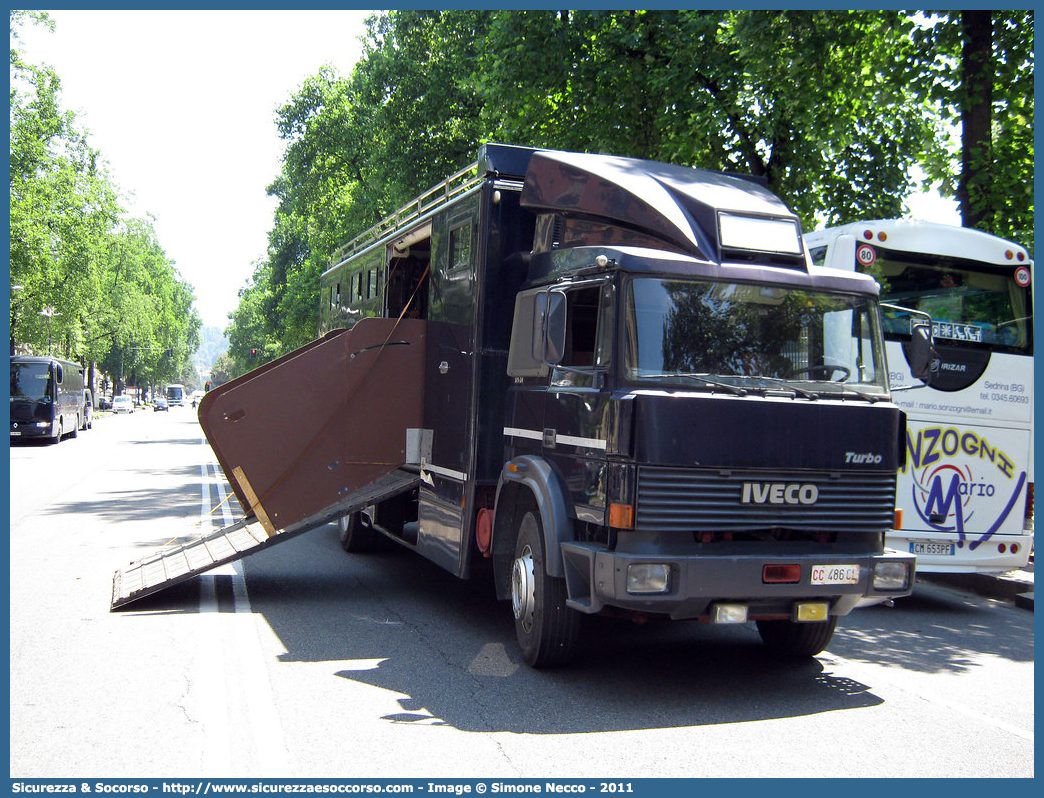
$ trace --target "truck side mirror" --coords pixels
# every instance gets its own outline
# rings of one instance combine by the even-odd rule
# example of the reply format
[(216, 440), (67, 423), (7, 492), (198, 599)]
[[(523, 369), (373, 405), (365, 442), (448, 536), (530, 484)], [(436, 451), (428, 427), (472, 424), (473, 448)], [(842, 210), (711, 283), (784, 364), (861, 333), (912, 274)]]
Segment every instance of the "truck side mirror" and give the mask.
[(553, 365), (560, 363), (565, 354), (566, 340), (566, 298), (562, 293), (554, 292), (548, 292), (544, 328), (544, 360)]
[(916, 322), (911, 325), (911, 339), (909, 353), (909, 362), (912, 376), (928, 384), (931, 379), (931, 363), (936, 357), (931, 322)]

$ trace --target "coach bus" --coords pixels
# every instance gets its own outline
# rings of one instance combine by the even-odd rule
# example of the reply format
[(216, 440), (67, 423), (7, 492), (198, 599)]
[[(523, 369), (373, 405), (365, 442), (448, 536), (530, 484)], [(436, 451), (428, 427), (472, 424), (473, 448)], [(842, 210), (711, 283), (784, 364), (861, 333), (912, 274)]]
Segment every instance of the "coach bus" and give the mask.
[(171, 384), (166, 387), (165, 394), (166, 399), (169, 406), (182, 406), (185, 402), (185, 390), (183, 385), (179, 384)]
[[(887, 358), (894, 399), (908, 415), (906, 463), (897, 483), (897, 507), (903, 509), (902, 521), (889, 540), (890, 547), (916, 554), (918, 572), (983, 573), (1001, 572), (1025, 566), (1033, 545), (1033, 403), (1032, 260), (1024, 247), (972, 229), (913, 220), (863, 221), (807, 234), (805, 241), (814, 264), (870, 273), (881, 283)], [(936, 354), (927, 388), (911, 376), (907, 357), (912, 309), (932, 316)]]
[(89, 421), (88, 395), (85, 391), (84, 368), (77, 363), (47, 356), (11, 356), (10, 361), (11, 372), (10, 395), (10, 440), (44, 439), (57, 444), (66, 434), (76, 437), (80, 429), (86, 429)]

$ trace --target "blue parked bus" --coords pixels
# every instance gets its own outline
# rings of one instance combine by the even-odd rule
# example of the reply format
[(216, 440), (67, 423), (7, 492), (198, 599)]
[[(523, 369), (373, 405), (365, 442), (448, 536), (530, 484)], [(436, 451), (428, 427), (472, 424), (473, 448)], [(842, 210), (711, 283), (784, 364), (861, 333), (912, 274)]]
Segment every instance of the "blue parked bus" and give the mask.
[(89, 419), (85, 396), (83, 368), (77, 363), (44, 356), (12, 356), (11, 361), (10, 407), (11, 439), (46, 438), (55, 444), (67, 434), (75, 437), (80, 429), (85, 429)]

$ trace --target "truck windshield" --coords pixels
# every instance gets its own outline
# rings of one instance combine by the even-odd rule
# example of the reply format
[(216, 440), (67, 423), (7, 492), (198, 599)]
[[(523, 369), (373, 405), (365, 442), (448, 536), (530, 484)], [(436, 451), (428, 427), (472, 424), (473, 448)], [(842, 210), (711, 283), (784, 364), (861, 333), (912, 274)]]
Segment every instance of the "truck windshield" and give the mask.
[(30, 401), (37, 402), (51, 400), (51, 389), (50, 370), (47, 363), (11, 363), (11, 373), (10, 396), (11, 400)]
[(650, 278), (633, 278), (625, 295), (626, 377), (629, 381), (714, 388), (714, 383), (750, 390), (785, 387), (802, 394), (860, 394), (883, 399), (887, 394), (887, 377), (876, 302), (865, 297), (751, 284)]

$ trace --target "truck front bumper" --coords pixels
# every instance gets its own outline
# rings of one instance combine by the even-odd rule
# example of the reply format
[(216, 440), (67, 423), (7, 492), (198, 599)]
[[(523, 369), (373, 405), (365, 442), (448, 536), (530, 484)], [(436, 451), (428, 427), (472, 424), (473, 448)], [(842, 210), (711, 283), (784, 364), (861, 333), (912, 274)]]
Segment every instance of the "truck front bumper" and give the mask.
[[(879, 554), (804, 554), (794, 557), (759, 554), (724, 556), (720, 554), (669, 556), (612, 551), (596, 544), (572, 542), (561, 544), (570, 607), (589, 615), (611, 607), (643, 613), (665, 614), (675, 619), (711, 618), (714, 604), (744, 604), (750, 619), (791, 617), (797, 603), (812, 601), (829, 603), (831, 615), (846, 615), (865, 599), (887, 599), (909, 595), (913, 590), (915, 556), (888, 550)], [(663, 589), (651, 592), (647, 585), (636, 586), (632, 574), (651, 571), (665, 574)], [(837, 584), (816, 584), (836, 576), (853, 581)], [(794, 575), (787, 581), (778, 581), (780, 573)]]

